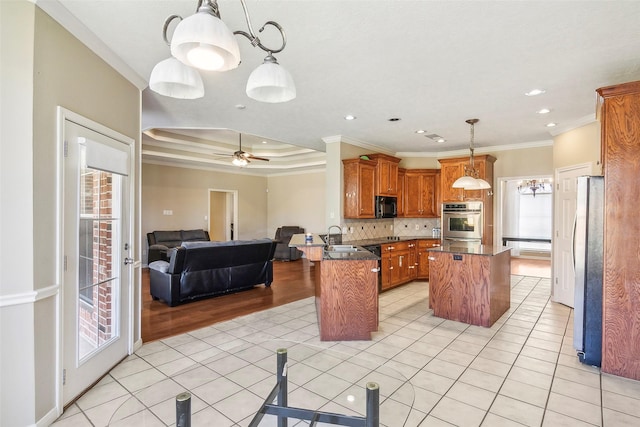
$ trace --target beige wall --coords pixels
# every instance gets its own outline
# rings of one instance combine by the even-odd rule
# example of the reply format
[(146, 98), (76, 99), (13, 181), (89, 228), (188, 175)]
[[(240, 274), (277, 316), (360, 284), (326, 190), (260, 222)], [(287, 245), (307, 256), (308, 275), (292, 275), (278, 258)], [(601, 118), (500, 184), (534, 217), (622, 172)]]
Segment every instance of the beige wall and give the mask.
[(599, 120), (587, 125), (572, 130), (556, 136), (554, 140), (554, 148), (553, 155), (554, 169), (585, 163), (592, 163), (594, 174), (601, 174), (601, 130)]
[[(208, 221), (204, 218), (208, 215), (209, 189), (237, 191), (238, 197), (238, 222), (235, 226), (234, 239), (251, 239), (267, 237), (273, 237), (267, 228), (267, 177), (210, 171), (150, 164), (142, 164), (142, 231), (146, 241), (146, 233), (155, 230), (208, 229)], [(173, 215), (162, 215), (165, 210), (173, 211)], [(146, 253), (143, 253), (143, 262), (146, 262)]]
[[(57, 209), (57, 124), (56, 107), (61, 106), (139, 141), (140, 129), (140, 91), (102, 61), (30, 1), (1, 1), (2, 48), (0, 64), (2, 76), (2, 170), (0, 176), (2, 215), (0, 222), (2, 249), (0, 324), (0, 389), (0, 425), (34, 425), (39, 422), (47, 425), (56, 418), (57, 369), (59, 313), (57, 309), (61, 292), (58, 274)], [(140, 289), (136, 280), (134, 290)]]
[(268, 224), (269, 236), (273, 238), (277, 227), (295, 225), (305, 228), (306, 232), (323, 233), (327, 227), (325, 223), (325, 210), (326, 188), (324, 171), (291, 175), (273, 176), (268, 178)]

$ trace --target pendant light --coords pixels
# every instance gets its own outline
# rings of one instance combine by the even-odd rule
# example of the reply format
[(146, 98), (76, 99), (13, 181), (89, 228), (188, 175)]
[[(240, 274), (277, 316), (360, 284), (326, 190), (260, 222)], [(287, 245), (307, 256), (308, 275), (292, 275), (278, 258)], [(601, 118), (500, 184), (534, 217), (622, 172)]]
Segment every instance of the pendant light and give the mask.
[[(184, 19), (178, 15), (171, 15), (166, 19), (163, 29), (163, 38), (170, 47), (172, 57), (185, 66), (181, 68), (171, 61), (165, 60), (155, 66), (150, 79), (150, 89), (159, 94), (175, 98), (192, 99), (202, 97), (204, 93), (200, 76), (195, 69), (214, 71), (225, 71), (237, 68), (241, 61), (239, 49), (235, 35), (241, 35), (250, 40), (252, 46), (257, 47), (268, 53), (263, 63), (251, 73), (245, 90), (249, 97), (258, 101), (270, 103), (285, 102), (296, 98), (296, 89), (292, 78), (288, 71), (279, 64), (273, 54), (282, 51), (286, 45), (286, 35), (281, 26), (275, 21), (268, 21), (259, 29), (260, 33), (268, 26), (273, 26), (278, 30), (282, 38), (282, 45), (276, 49), (264, 46), (253, 30), (245, 0), (240, 0), (242, 5), (249, 32), (241, 31), (231, 31), (221, 19), (217, 0), (198, 0), (196, 13)], [(176, 27), (171, 42), (167, 35), (168, 27), (176, 18), (180, 21)]]
[(483, 179), (479, 178), (479, 172), (474, 165), (474, 126), (480, 119), (469, 119), (464, 122), (470, 124), (470, 156), (469, 165), (465, 165), (464, 170), (464, 175), (455, 181), (452, 186), (454, 188), (462, 188), (466, 190), (475, 190), (490, 189), (491, 185)]

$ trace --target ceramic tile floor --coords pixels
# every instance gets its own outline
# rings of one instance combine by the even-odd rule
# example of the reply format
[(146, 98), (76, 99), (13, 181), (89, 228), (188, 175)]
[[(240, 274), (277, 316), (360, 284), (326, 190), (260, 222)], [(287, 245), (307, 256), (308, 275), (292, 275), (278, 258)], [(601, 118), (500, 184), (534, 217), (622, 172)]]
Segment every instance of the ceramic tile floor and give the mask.
[[(357, 416), (365, 415), (364, 388), (367, 381), (380, 383), (380, 424), (388, 427), (409, 426), (640, 426), (640, 382), (600, 373), (599, 369), (580, 364), (572, 347), (572, 309), (550, 302), (550, 279), (512, 275), (512, 308), (490, 329), (435, 318), (427, 308), (428, 283), (419, 281), (384, 293), (380, 295), (380, 326), (372, 341), (319, 342), (313, 297), (146, 345), (121, 363), (66, 411), (54, 426), (175, 426), (175, 395), (185, 391), (191, 392), (192, 426), (247, 426), (265, 397), (275, 384), (276, 348), (288, 348), (289, 405)], [(259, 426), (277, 426), (274, 416), (266, 416)], [(289, 426), (306, 426), (307, 422), (289, 419)]]

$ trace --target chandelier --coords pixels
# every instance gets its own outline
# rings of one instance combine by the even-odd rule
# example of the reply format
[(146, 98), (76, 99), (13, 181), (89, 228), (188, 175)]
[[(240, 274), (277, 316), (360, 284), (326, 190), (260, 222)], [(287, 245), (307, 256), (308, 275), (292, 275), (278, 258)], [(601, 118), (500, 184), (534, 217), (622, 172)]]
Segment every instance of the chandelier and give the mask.
[[(273, 54), (280, 52), (286, 47), (286, 35), (280, 24), (274, 21), (268, 21), (259, 29), (260, 33), (269, 25), (275, 27), (282, 37), (282, 45), (274, 50), (263, 45), (253, 30), (245, 0), (241, 0), (249, 32), (237, 30), (232, 32), (220, 18), (217, 0), (198, 0), (196, 13), (184, 19), (178, 15), (172, 15), (167, 18), (163, 27), (163, 39), (170, 47), (171, 57), (158, 63), (151, 72), (149, 86), (151, 90), (165, 96), (183, 99), (196, 99), (204, 96), (204, 88), (201, 76), (196, 70), (225, 71), (237, 68), (241, 61), (239, 49), (235, 35), (242, 35), (248, 39), (253, 47), (258, 47), (267, 53), (263, 63), (252, 72), (247, 82), (246, 92), (249, 97), (261, 102), (273, 103), (286, 102), (296, 98), (296, 89), (290, 73), (279, 64)], [(170, 42), (167, 34), (169, 24), (176, 19), (180, 21), (176, 27)]]
[(469, 164), (464, 166), (464, 175), (455, 181), (452, 186), (454, 188), (461, 188), (468, 190), (490, 189), (491, 185), (483, 179), (479, 178), (479, 172), (474, 165), (474, 126), (480, 119), (469, 119), (464, 122), (470, 124), (470, 159)]
[(524, 194), (532, 194), (534, 198), (537, 192), (549, 192), (551, 189), (551, 184), (544, 179), (539, 180), (533, 179), (531, 180), (521, 181), (518, 186), (519, 193)]

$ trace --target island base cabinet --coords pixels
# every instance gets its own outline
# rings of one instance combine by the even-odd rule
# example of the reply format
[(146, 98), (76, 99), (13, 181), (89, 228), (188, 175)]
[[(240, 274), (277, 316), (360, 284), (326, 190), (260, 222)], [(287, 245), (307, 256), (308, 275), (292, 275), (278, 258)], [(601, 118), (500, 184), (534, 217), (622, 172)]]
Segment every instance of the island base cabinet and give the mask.
[(319, 275), (320, 280), (316, 282), (316, 308), (321, 341), (354, 340), (371, 340), (371, 331), (378, 331), (378, 277), (377, 269), (379, 263), (375, 260), (348, 261), (336, 260), (324, 260), (316, 265), (320, 270)]
[(490, 327), (510, 308), (510, 251), (505, 251), (492, 256), (429, 251), (429, 307), (433, 309), (434, 316), (479, 326)]

